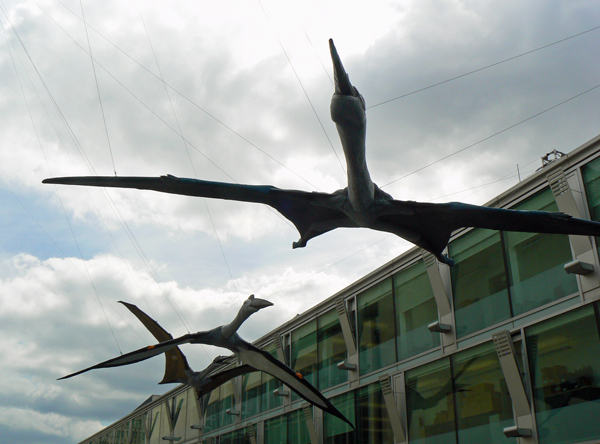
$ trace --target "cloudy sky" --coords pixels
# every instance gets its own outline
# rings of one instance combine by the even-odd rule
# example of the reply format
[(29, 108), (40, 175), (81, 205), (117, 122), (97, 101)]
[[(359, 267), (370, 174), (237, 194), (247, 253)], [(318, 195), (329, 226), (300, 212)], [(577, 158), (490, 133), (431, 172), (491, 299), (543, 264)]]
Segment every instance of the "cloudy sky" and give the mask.
[[(554, 149), (568, 153), (600, 132), (600, 47), (600, 4), (595, 0), (513, 1), (271, 1), (174, 1), (0, 1), (0, 203), (0, 443), (74, 443), (127, 414), (153, 393), (162, 393), (171, 387), (156, 386), (162, 375), (162, 357), (129, 367), (91, 372), (69, 380), (55, 381), (59, 377), (155, 341), (116, 300), (138, 304), (175, 335), (211, 328), (229, 320), (249, 293), (271, 300), (275, 305), (253, 316), (240, 331), (247, 340), (254, 340), (409, 248), (409, 243), (384, 233), (342, 229), (314, 239), (303, 249), (291, 250), (291, 243), (299, 238), (295, 228), (275, 212), (259, 205), (189, 198), (134, 190), (108, 190), (41, 185), (43, 178), (67, 175), (104, 175), (177, 176), (329, 192), (346, 186), (341, 146), (328, 112), (332, 89), (327, 39), (333, 38), (350, 77), (366, 99), (368, 110), (368, 162), (373, 180), (398, 199), (440, 202), (456, 200), (482, 204), (518, 181), (539, 168), (541, 156)], [(193, 368), (204, 367), (219, 349), (183, 347)]]

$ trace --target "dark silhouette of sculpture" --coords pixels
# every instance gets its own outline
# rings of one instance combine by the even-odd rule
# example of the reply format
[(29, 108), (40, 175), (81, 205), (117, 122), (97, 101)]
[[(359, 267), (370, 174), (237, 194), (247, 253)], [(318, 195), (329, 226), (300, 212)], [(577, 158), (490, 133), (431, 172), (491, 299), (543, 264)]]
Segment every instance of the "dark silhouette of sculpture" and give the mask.
[(329, 40), (335, 78), (335, 90), (331, 103), (331, 116), (336, 125), (344, 151), (347, 165), (348, 187), (330, 194), (318, 192), (307, 192), (295, 190), (284, 190), (271, 186), (244, 185), (180, 178), (169, 175), (158, 177), (69, 177), (45, 179), (44, 183), (144, 189), (183, 195), (261, 203), (271, 206), (292, 222), (302, 237), (293, 244), (293, 248), (304, 247), (308, 240), (334, 229), (342, 227), (362, 227), (392, 233), (432, 253), (443, 263), (453, 266), (453, 261), (442, 254), (453, 231), (463, 227), (474, 227), (498, 230), (595, 236), (600, 235), (600, 223), (574, 218), (563, 213), (552, 213), (537, 211), (522, 211), (483, 207), (455, 202), (439, 204), (395, 200), (372, 183), (366, 163), (366, 109), (364, 99), (350, 82), (332, 40)]
[[(123, 304), (136, 315), (160, 342), (156, 344), (120, 356), (63, 377), (58, 379), (66, 379), (94, 369), (116, 367), (136, 363), (164, 353), (167, 359), (164, 378), (160, 383), (180, 382), (190, 385), (198, 390), (200, 394), (204, 394), (236, 376), (253, 371), (263, 371), (278, 379), (305, 400), (353, 426), (343, 414), (338, 410), (313, 386), (301, 376), (266, 352), (245, 341), (237, 334), (237, 330), (247, 318), (261, 309), (273, 305), (271, 302), (250, 296), (243, 304), (235, 318), (231, 323), (210, 330), (187, 334), (175, 339), (157, 323), (132, 304)], [(189, 366), (185, 357), (177, 346), (188, 343), (211, 345), (228, 349), (237, 355), (238, 359), (243, 365), (213, 376), (208, 376), (219, 364), (219, 357), (202, 372), (193, 372)]]

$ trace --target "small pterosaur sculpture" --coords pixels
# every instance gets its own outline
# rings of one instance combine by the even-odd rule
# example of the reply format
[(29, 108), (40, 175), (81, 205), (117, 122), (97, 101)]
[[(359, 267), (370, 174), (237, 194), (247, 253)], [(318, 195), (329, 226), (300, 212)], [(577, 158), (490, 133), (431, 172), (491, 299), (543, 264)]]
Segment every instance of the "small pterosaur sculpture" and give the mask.
[(537, 211), (521, 211), (484, 207), (455, 202), (439, 204), (395, 200), (372, 182), (366, 163), (366, 109), (363, 97), (350, 82), (332, 40), (329, 40), (335, 79), (335, 90), (331, 103), (330, 111), (342, 143), (347, 165), (348, 187), (330, 194), (292, 190), (284, 190), (271, 186), (243, 185), (174, 177), (170, 175), (158, 177), (68, 177), (45, 179), (44, 183), (144, 189), (183, 195), (261, 203), (271, 206), (292, 222), (300, 232), (301, 238), (293, 244), (293, 248), (304, 247), (310, 239), (340, 227), (363, 227), (392, 233), (434, 254), (442, 262), (452, 266), (454, 261), (442, 254), (453, 231), (463, 227), (475, 227), (499, 230), (596, 236), (600, 235), (600, 223), (577, 219), (563, 213), (552, 213)]
[[(187, 334), (175, 339), (156, 322), (132, 304), (123, 304), (136, 315), (160, 342), (158, 344), (146, 347), (103, 362), (58, 379), (66, 379), (94, 369), (116, 367), (136, 363), (166, 352), (167, 360), (164, 379), (160, 383), (179, 382), (187, 384), (199, 390), (199, 394), (205, 394), (235, 376), (254, 371), (264, 371), (279, 380), (308, 402), (341, 419), (354, 427), (344, 415), (313, 386), (301, 376), (266, 352), (245, 341), (237, 334), (237, 330), (247, 318), (261, 309), (273, 305), (271, 302), (250, 296), (243, 304), (234, 320), (230, 323), (210, 330)], [(237, 355), (238, 359), (243, 365), (212, 376), (209, 375), (220, 363), (220, 359), (216, 358), (211, 365), (201, 372), (193, 372), (189, 366), (185, 357), (178, 346), (186, 343), (211, 345), (228, 349)]]

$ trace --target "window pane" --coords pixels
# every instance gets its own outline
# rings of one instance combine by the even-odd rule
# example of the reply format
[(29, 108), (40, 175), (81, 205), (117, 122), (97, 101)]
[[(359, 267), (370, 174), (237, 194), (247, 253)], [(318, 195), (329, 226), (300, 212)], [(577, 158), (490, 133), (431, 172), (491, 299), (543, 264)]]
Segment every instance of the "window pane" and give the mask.
[(147, 418), (147, 412), (138, 417), (132, 420), (132, 435), (131, 444), (145, 444), (145, 426)]
[[(324, 426), (325, 444), (355, 444), (355, 433), (347, 423), (332, 415), (325, 414), (324, 419)], [(349, 392), (331, 399), (332, 404), (350, 421), (355, 425), (355, 407), (354, 392)]]
[(540, 443), (568, 443), (593, 440), (600, 438), (600, 354), (600, 334), (592, 305), (580, 309), (529, 328), (526, 333), (535, 403), (538, 434)]
[(208, 395), (209, 397), (207, 406), (206, 411), (205, 421), (204, 432), (209, 432), (218, 428), (219, 428), (219, 388), (217, 388)]
[(585, 165), (582, 169), (583, 176), (588, 203), (590, 211), (591, 219), (596, 221), (600, 220), (600, 158), (598, 158)]
[(440, 334), (431, 334), (427, 326), (438, 319), (437, 307), (424, 262), (420, 261), (419, 263), (394, 275), (396, 310), (398, 318), (398, 336), (397, 341), (399, 358), (402, 360), (440, 345)]
[(487, 343), (453, 356), (454, 385), (458, 423), (458, 443), (493, 443), (504, 444), (516, 441), (507, 439), (503, 433), (503, 428), (514, 425), (511, 401), (495, 348), (492, 343)]
[(287, 416), (280, 416), (275, 418), (265, 421), (264, 426), (264, 444), (278, 444), (285, 443), (288, 437), (287, 430)]
[(288, 437), (287, 442), (297, 444), (310, 444), (310, 438), (304, 414), (302, 408), (287, 415), (288, 424), (287, 428), (288, 432)]
[(511, 317), (508, 298), (507, 283), (504, 265), (500, 235), (497, 231), (477, 229), (453, 241), (449, 246), (449, 254), (457, 263), (451, 269), (457, 335), (461, 337), (497, 323)]
[(406, 387), (408, 431), (410, 443), (433, 444), (452, 444), (456, 442), (453, 390), (449, 359), (442, 359), (406, 372)]
[[(298, 373), (302, 374), (303, 378), (315, 386), (317, 386), (317, 333), (316, 329), (317, 325), (316, 320), (306, 324), (292, 332), (292, 340), (291, 351), (292, 355), (291, 364), (291, 368)], [(293, 401), (301, 398), (293, 392), (292, 399)]]
[(348, 372), (337, 369), (337, 364), (346, 359), (346, 348), (337, 312), (334, 309), (318, 318), (318, 353), (319, 357), (318, 362), (318, 386), (320, 391), (345, 382), (348, 380)]
[[(564, 264), (572, 260), (571, 250), (568, 236), (532, 233), (504, 232), (507, 252), (511, 286), (510, 290), (512, 301), (513, 315), (518, 315), (578, 291), (577, 282), (575, 276), (564, 271)], [(538, 210), (554, 212), (559, 211), (550, 188), (548, 188), (518, 205), (515, 209), (522, 210)]]
[[(279, 380), (266, 373), (263, 372), (261, 376), (261, 380), (263, 387), (261, 391), (262, 393), (262, 402), (261, 400), (262, 413), (283, 405), (283, 397), (273, 395), (273, 391), (282, 386), (279, 381)], [(264, 349), (277, 359), (277, 353), (275, 345), (271, 344)]]
[(357, 402), (358, 422), (356, 425), (360, 443), (371, 443), (394, 444), (393, 433), (386, 408), (384, 404), (383, 395), (381, 391), (381, 387), (379, 383), (375, 383), (359, 389), (357, 396)]
[(261, 391), (263, 387), (261, 381), (261, 372), (252, 372), (244, 375), (242, 379), (242, 417), (245, 418), (255, 415), (261, 412)]
[(219, 427), (224, 427), (233, 423), (234, 421), (234, 416), (226, 413), (226, 409), (233, 409), (235, 404), (234, 397), (234, 386), (231, 380), (220, 386), (219, 417)]
[(396, 362), (395, 330), (394, 325), (394, 311), (392, 295), (392, 282), (391, 278), (383, 281), (358, 295), (358, 309), (359, 351), (360, 373), (365, 374)]

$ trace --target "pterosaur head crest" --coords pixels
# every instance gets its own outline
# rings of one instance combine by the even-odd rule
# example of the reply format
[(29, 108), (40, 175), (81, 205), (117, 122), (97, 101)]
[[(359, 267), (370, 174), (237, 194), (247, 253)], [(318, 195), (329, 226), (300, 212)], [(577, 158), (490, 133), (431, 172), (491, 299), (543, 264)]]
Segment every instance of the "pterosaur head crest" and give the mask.
[(263, 299), (257, 298), (253, 295), (250, 295), (248, 299), (244, 302), (241, 309), (250, 313), (255, 313), (261, 309), (274, 305), (271, 302)]
[(365, 108), (364, 98), (362, 96), (358, 91), (351, 83), (348, 75), (344, 68), (339, 55), (332, 39), (329, 40), (330, 51), (332, 59), (334, 71), (335, 94), (340, 95), (351, 96), (359, 98), (364, 108)]

